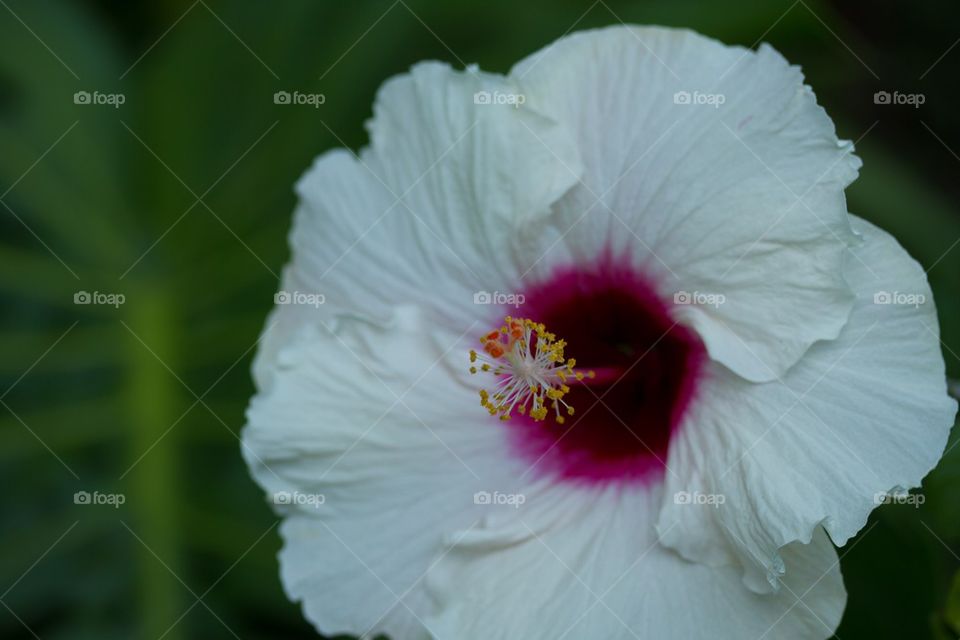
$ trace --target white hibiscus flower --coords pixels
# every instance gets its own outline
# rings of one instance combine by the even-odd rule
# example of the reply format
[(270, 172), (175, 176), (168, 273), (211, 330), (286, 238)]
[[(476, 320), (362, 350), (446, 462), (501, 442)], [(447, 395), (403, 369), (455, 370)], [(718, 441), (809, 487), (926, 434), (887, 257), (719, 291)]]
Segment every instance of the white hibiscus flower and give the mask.
[[(323, 154), (299, 182), (292, 257), (281, 288), (290, 293), (272, 314), (254, 368), (258, 391), (248, 412), (243, 451), (255, 478), (280, 505), (282, 584), (319, 631), (411, 638), (827, 638), (839, 624), (846, 598), (835, 549), (862, 528), (880, 492), (915, 487), (940, 458), (957, 405), (946, 394), (936, 315), (923, 271), (890, 236), (846, 211), (844, 192), (860, 166), (800, 74), (769, 46), (753, 52), (675, 29), (619, 27), (568, 36), (521, 62), (505, 77), (425, 62), (382, 86), (369, 125), (371, 144), (357, 156), (340, 149)], [(924, 296), (923, 305), (899, 304), (894, 292)], [(324, 294), (325, 305), (297, 304), (304, 293)]]

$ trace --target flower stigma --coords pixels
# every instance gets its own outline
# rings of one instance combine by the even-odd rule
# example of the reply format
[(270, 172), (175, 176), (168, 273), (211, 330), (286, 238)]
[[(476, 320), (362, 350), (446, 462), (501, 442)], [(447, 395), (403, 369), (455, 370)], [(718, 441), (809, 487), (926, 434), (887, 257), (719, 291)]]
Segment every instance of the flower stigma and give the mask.
[(541, 422), (552, 412), (557, 423), (563, 425), (566, 416), (574, 415), (574, 407), (562, 399), (570, 390), (568, 383), (579, 382), (597, 377), (593, 370), (583, 372), (575, 369), (576, 359), (564, 357), (566, 342), (547, 330), (544, 324), (527, 319), (506, 316), (503, 325), (480, 338), (483, 353), (470, 350), (470, 374), (489, 373), (497, 377), (498, 381), (491, 391), (480, 389), (481, 404), (492, 415), (499, 415), (501, 420), (509, 420), (513, 410)]

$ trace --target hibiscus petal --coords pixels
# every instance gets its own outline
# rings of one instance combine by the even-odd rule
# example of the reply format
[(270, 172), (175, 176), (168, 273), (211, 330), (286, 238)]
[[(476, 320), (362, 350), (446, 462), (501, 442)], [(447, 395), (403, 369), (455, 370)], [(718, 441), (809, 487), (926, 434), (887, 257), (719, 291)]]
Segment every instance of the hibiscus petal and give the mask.
[[(566, 36), (516, 65), (510, 77), (523, 86), (530, 105), (570, 128), (580, 147), (584, 168), (583, 179), (556, 205), (555, 234), (542, 234), (541, 251), (548, 256), (536, 264), (535, 275), (563, 262), (589, 260), (608, 247), (632, 253), (643, 266), (656, 274), (666, 295), (684, 292), (726, 297), (722, 304), (681, 306), (679, 310), (701, 335), (712, 357), (747, 379), (764, 382), (783, 374), (817, 340), (836, 338), (848, 315), (853, 299), (841, 275), (844, 251), (851, 238), (843, 190), (855, 177), (860, 163), (848, 142), (838, 142), (833, 125), (798, 71), (767, 45), (754, 52), (724, 45), (692, 32), (660, 28), (616, 27)], [(694, 104), (711, 98), (716, 104)]]
[(317, 310), (304, 305), (281, 305), (269, 322), (278, 326), (266, 336), (255, 368), (261, 384), (266, 384), (273, 356), (300, 323), (340, 309), (384, 319), (395, 304), (417, 304), (432, 311), (451, 326), (464, 327), (477, 316), (472, 294), (477, 291), (511, 291), (517, 282), (519, 250), (511, 251), (523, 231), (549, 214), (549, 206), (576, 181), (580, 165), (577, 152), (565, 130), (521, 104), (502, 104), (506, 99), (523, 100), (516, 86), (506, 78), (472, 69), (459, 72), (442, 63), (420, 63), (408, 73), (388, 80), (379, 91), (369, 126), (371, 145), (357, 156), (339, 149), (320, 156), (296, 186), (300, 201), (291, 238), (293, 257), (280, 290), (318, 292), (326, 295), (326, 308)]
[(244, 454), (255, 480), (271, 495), (280, 497), (276, 510), (286, 518), (280, 530), (286, 544), (280, 554), (282, 581), (290, 598), (302, 602), (306, 617), (323, 633), (388, 633), (397, 638), (417, 638), (424, 634), (420, 619), (429, 612), (421, 580), (438, 551), (445, 531), (468, 527), (483, 515), (473, 497), (476, 491), (506, 490), (500, 480), (511, 463), (504, 455), (503, 430), (480, 409), (476, 393), (468, 384), (466, 347), (456, 334), (447, 334), (424, 320), (421, 312), (403, 307), (385, 324), (343, 318), (330, 329), (303, 327), (277, 355), (273, 383), (253, 399), (243, 435)]
[[(858, 296), (848, 324), (836, 340), (818, 343), (779, 381), (755, 385), (716, 367), (693, 412), (673, 443), (668, 462), (673, 473), (666, 476), (667, 492), (658, 523), (665, 542), (690, 559), (716, 564), (729, 562), (732, 553), (743, 561), (748, 586), (757, 591), (773, 589), (784, 570), (778, 550), (794, 541), (806, 542), (821, 522), (836, 544), (842, 545), (861, 528), (883, 493), (917, 487), (940, 458), (958, 406), (947, 394), (936, 313), (923, 269), (888, 234), (854, 217), (854, 227), (864, 240), (848, 261), (845, 275)], [(678, 492), (724, 495), (726, 503), (719, 509), (692, 508), (671, 499)], [(916, 306), (895, 303), (910, 294), (925, 302)], [(885, 304), (888, 293), (895, 304)]]
[(687, 562), (659, 544), (653, 526), (660, 492), (608, 490), (603, 493), (541, 487), (526, 494), (526, 501), (510, 516), (485, 521), (484, 526), (450, 536), (448, 549), (427, 577), (428, 588), (439, 603), (438, 613), (426, 621), (435, 637), (486, 640), (525, 638), (709, 638), (737, 640), (745, 638), (829, 638), (839, 623), (846, 599), (835, 551), (822, 530), (809, 545), (793, 545), (783, 551), (791, 573), (779, 594), (757, 595), (744, 588), (735, 567), (714, 568)]

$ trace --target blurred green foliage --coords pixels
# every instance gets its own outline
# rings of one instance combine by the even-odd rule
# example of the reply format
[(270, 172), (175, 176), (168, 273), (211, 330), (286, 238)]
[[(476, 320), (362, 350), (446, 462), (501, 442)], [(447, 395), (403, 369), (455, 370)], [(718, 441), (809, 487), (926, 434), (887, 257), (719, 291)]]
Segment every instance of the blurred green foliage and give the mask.
[[(334, 146), (362, 147), (374, 92), (383, 80), (426, 58), (500, 71), (569, 30), (626, 22), (687, 26), (730, 43), (769, 41), (803, 69), (844, 137), (856, 140), (865, 169), (848, 193), (850, 209), (891, 231), (927, 268), (937, 298), (949, 371), (960, 378), (960, 265), (958, 195), (960, 120), (956, 115), (960, 48), (954, 50), (957, 7), (951, 3), (879, 3), (672, 1), (485, 2), (481, 4), (417, 0), (373, 2), (167, 0), (148, 3), (8, 0), (0, 1), (0, 296), (4, 310), (0, 334), (0, 448), (4, 543), (0, 551), (0, 634), (5, 638), (307, 638), (316, 636), (283, 594), (277, 575), (275, 519), (245, 471), (237, 437), (251, 390), (249, 363), (288, 252), (286, 240), (294, 200), (291, 185), (317, 153)], [(957, 446), (926, 481), (922, 508), (894, 505), (878, 509), (861, 535), (840, 552), (850, 602), (839, 638), (955, 637), (960, 630), (958, 602), (960, 451)], [(275, 91), (323, 92), (327, 101), (319, 109), (274, 105)], [(877, 90), (925, 93), (921, 109), (874, 105)], [(127, 501), (119, 507), (74, 505), (74, 492), (122, 493)], [(73, 304), (77, 291), (123, 293), (126, 302), (118, 307)], [(124, 94), (120, 107), (74, 104), (75, 91)]]

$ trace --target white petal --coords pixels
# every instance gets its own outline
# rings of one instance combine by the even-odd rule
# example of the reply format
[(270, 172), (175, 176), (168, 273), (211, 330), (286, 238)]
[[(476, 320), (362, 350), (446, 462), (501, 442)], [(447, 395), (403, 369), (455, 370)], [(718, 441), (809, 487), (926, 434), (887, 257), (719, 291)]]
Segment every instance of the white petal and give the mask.
[(450, 547), (428, 576), (427, 585), (439, 604), (438, 614), (426, 622), (436, 637), (466, 640), (600, 638), (628, 640), (632, 638), (799, 639), (829, 638), (839, 622), (846, 598), (834, 549), (821, 531), (809, 545), (794, 545), (783, 552), (791, 570), (786, 587), (777, 594), (757, 595), (744, 588), (735, 567), (714, 568), (687, 562), (658, 543), (652, 524), (660, 492), (607, 490), (603, 492), (575, 491), (554, 487), (528, 494), (526, 502), (511, 515), (486, 521), (482, 527), (451, 537)]
[(302, 601), (306, 617), (323, 633), (385, 632), (398, 639), (423, 637), (419, 619), (428, 612), (421, 579), (438, 550), (443, 533), (456, 528), (467, 528), (480, 517), (472, 495), (479, 490), (502, 490), (497, 480), (510, 463), (502, 454), (504, 430), (486, 416), (468, 382), (466, 344), (424, 321), (420, 313), (404, 307), (387, 325), (343, 318), (333, 332), (306, 327), (278, 354), (273, 383), (252, 401), (243, 438), (245, 457), (257, 482), (270, 494), (289, 495), (289, 505), (276, 507), (287, 518), (281, 529), (285, 544), (280, 556), (283, 583), (291, 599)]
[(294, 258), (286, 273), (281, 290), (319, 292), (326, 296), (326, 308), (319, 311), (303, 305), (284, 305), (271, 319), (278, 328), (264, 339), (256, 368), (262, 385), (268, 380), (271, 359), (297, 325), (337, 308), (383, 318), (395, 304), (419, 304), (455, 326), (463, 327), (478, 316), (472, 293), (479, 291), (515, 292), (521, 270), (516, 266), (526, 244), (526, 231), (548, 214), (550, 205), (578, 179), (579, 160), (571, 139), (550, 121), (521, 105), (486, 104), (483, 95), (495, 101), (518, 95), (518, 90), (508, 79), (472, 69), (460, 73), (441, 63), (421, 63), (408, 73), (388, 80), (379, 91), (370, 123), (371, 145), (357, 157), (342, 149), (323, 154), (297, 185), (300, 201), (291, 238)]
[(426, 255), (423, 274), (451, 273), (474, 286), (491, 286), (511, 282), (516, 276), (517, 251), (523, 247), (523, 232), (549, 216), (551, 205), (578, 180), (581, 169), (578, 152), (567, 131), (523, 104), (484, 104), (504, 100), (526, 101), (518, 86), (508, 79), (471, 69), (458, 74), (442, 63), (417, 64), (411, 74), (390, 79), (380, 90), (369, 125), (372, 147), (365, 159), (394, 191), (403, 196), (404, 211), (420, 223), (413, 225), (418, 249)]
[[(583, 181), (557, 204), (556, 233), (543, 235), (542, 247), (550, 256), (537, 264), (541, 271), (557, 261), (590, 259), (607, 245), (631, 251), (660, 281), (665, 293), (694, 292), (726, 296), (724, 304), (682, 307), (681, 311), (702, 335), (712, 357), (752, 381), (770, 380), (786, 371), (816, 340), (836, 338), (848, 315), (853, 298), (841, 276), (844, 249), (851, 240), (843, 190), (855, 177), (860, 161), (852, 155), (852, 144), (837, 141), (833, 125), (798, 71), (767, 45), (755, 52), (725, 45), (691, 32), (659, 28), (616, 27), (567, 36), (520, 63), (510, 73), (529, 97), (528, 103), (571, 129), (579, 145), (584, 166)], [(719, 106), (675, 103), (676, 92), (724, 97)]]
[[(666, 542), (691, 559), (717, 563), (729, 562), (731, 552), (743, 560), (749, 587), (769, 591), (783, 571), (777, 550), (794, 541), (807, 541), (821, 522), (835, 543), (841, 546), (864, 525), (880, 494), (916, 487), (940, 458), (956, 413), (957, 403), (947, 395), (936, 313), (924, 272), (888, 234), (859, 219), (853, 219), (864, 243), (852, 251), (845, 273), (858, 298), (848, 324), (837, 340), (818, 343), (779, 381), (753, 385), (717, 367), (691, 415), (672, 444), (668, 462), (674, 473), (666, 476), (668, 498), (680, 490), (726, 495), (726, 509), (694, 510), (665, 500), (658, 524)], [(924, 304), (875, 304), (876, 293), (922, 295)]]
[[(412, 303), (418, 300), (417, 274), (410, 262), (398, 259), (388, 248), (396, 238), (385, 221), (391, 210), (392, 199), (387, 189), (346, 150), (336, 149), (320, 156), (296, 185), (301, 200), (296, 210), (289, 240), (293, 251), (292, 261), (284, 270), (280, 291), (290, 294), (290, 303), (277, 305), (267, 320), (254, 366), (258, 386), (262, 388), (269, 383), (277, 352), (287, 344), (302, 325), (329, 321), (334, 313), (345, 308), (365, 309), (372, 315), (383, 315), (386, 302), (384, 292), (406, 297)], [(296, 304), (293, 296), (299, 293), (324, 295), (324, 305)]]

